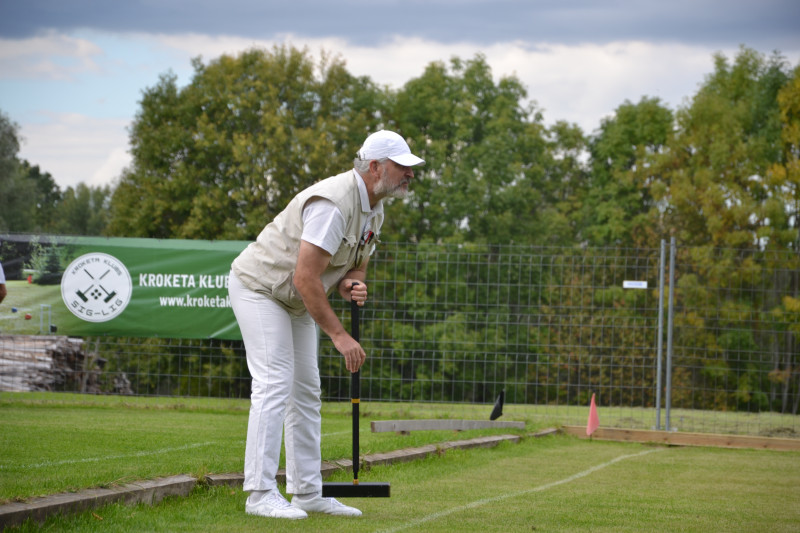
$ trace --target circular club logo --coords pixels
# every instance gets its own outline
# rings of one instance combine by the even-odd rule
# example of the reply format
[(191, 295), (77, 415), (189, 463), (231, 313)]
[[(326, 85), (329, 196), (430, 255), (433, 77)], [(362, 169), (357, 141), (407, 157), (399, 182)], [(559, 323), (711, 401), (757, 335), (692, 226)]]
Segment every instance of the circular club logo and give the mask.
[(62, 299), (69, 310), (78, 317), (88, 322), (106, 322), (121, 314), (130, 301), (132, 290), (132, 282), (129, 272), (123, 264), (111, 255), (97, 252), (83, 255), (74, 260), (64, 272), (61, 283)]

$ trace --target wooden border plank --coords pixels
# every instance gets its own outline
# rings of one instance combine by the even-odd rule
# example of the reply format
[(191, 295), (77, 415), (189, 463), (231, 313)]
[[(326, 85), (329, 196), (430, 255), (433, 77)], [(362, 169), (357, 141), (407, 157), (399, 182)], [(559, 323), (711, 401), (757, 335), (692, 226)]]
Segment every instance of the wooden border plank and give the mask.
[[(714, 447), (763, 449), (781, 451), (800, 451), (800, 439), (738, 435), (659, 431), (655, 430), (641, 430), (610, 428), (599, 428), (591, 435), (592, 439), (647, 443), (656, 443), (681, 446), (709, 446)], [(563, 431), (568, 434), (587, 439), (586, 428), (582, 426), (563, 426)]]

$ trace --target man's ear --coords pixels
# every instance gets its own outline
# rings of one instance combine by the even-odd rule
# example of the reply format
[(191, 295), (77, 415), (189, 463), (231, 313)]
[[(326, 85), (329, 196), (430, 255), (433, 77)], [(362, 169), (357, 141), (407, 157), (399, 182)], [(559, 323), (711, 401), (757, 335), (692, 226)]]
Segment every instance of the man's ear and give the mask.
[(380, 177), (380, 166), (381, 166), (378, 160), (371, 160), (369, 166), (370, 174), (371, 174), (376, 177)]

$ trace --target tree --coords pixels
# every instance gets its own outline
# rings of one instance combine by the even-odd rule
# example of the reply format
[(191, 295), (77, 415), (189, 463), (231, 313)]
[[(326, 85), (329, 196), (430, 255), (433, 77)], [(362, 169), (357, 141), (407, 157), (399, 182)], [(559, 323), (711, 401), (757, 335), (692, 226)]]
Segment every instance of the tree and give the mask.
[(519, 80), (511, 76), (495, 83), (485, 58), (480, 55), (471, 60), (452, 59), (449, 68), (440, 62), (431, 63), (421, 77), (409, 81), (398, 94), (389, 114), (404, 135), (414, 141), (413, 149), (426, 161), (408, 199), (388, 217), (386, 233), (399, 240), (492, 242), (499, 243), (536, 241), (542, 237), (539, 209), (544, 201), (540, 189), (548, 159), (545, 131), (539, 114), (521, 105), (526, 93)]
[[(775, 402), (777, 382), (760, 381), (752, 369), (763, 364), (750, 360), (757, 346), (770, 346), (773, 351), (773, 376), (780, 376), (780, 369), (796, 364), (788, 356), (781, 360), (778, 343), (795, 346), (790, 333), (775, 335), (784, 325), (776, 323), (762, 329), (742, 320), (743, 316), (756, 317), (759, 324), (771, 324), (788, 292), (797, 295), (796, 277), (787, 266), (786, 253), (795, 247), (796, 219), (790, 215), (797, 198), (789, 172), (792, 150), (784, 134), (792, 128), (792, 112), (786, 113), (780, 98), (791, 100), (791, 78), (785, 60), (777, 53), (769, 58), (743, 47), (731, 65), (723, 55), (715, 55), (715, 67), (688, 106), (677, 113), (678, 129), (659, 170), (666, 185), (663, 194), (665, 227), (671, 229), (691, 261), (680, 261), (693, 266), (679, 271), (677, 305), (689, 309), (714, 308), (717, 315), (701, 319), (690, 314), (678, 316), (677, 344), (696, 347), (696, 353), (707, 352), (709, 356), (695, 360), (695, 353), (684, 354), (688, 365), (699, 369), (692, 380), (726, 380), (737, 388), (732, 398), (709, 398), (704, 401), (729, 402), (741, 409), (762, 409)], [(747, 297), (732, 297), (731, 289), (747, 290)]]
[(556, 244), (560, 245), (577, 242), (580, 235), (580, 214), (586, 203), (590, 185), (590, 172), (583, 160), (587, 150), (588, 141), (579, 127), (564, 121), (558, 121), (547, 131), (549, 161), (544, 167), (546, 175), (541, 186), (543, 199), (538, 216), (542, 222), (542, 238), (537, 241), (542, 244)]
[(782, 159), (781, 124), (777, 95), (788, 79), (785, 60), (777, 54), (768, 59), (753, 50), (742, 48), (731, 66), (722, 54), (715, 55), (715, 71), (709, 76), (688, 107), (680, 110), (677, 116), (679, 133), (671, 147), (671, 159), (668, 164), (665, 177), (669, 183), (668, 200), (670, 206), (668, 225), (673, 228), (679, 240), (686, 245), (705, 245), (749, 249), (757, 249), (769, 241), (777, 229), (774, 220), (769, 218), (776, 204), (788, 205), (782, 186), (767, 181), (769, 167)]
[[(771, 166), (767, 177), (770, 190), (774, 198), (776, 190), (784, 191), (782, 195), (771, 201), (766, 213), (771, 222), (769, 246), (784, 248), (793, 251), (794, 266), (786, 269), (783, 279), (777, 280), (783, 287), (779, 305), (775, 305), (772, 314), (779, 322), (787, 324), (786, 342), (789, 348), (784, 358), (774, 357), (774, 369), (772, 375), (776, 386), (780, 387), (781, 411), (797, 414), (800, 409), (800, 379), (800, 309), (800, 65), (794, 69), (790, 80), (780, 90), (777, 97), (780, 113), (783, 159)], [(794, 403), (790, 405), (790, 396), (793, 382), (795, 393)]]
[(41, 171), (40, 167), (18, 157), (20, 145), (19, 127), (0, 112), (0, 231), (34, 233), (56, 233), (76, 235), (99, 235), (103, 233), (108, 215), (108, 205), (106, 199), (111, 193), (110, 187), (88, 187), (82, 183), (74, 188), (69, 187), (63, 194), (50, 172)]
[(145, 92), (131, 132), (133, 164), (124, 174), (111, 202), (110, 234), (130, 236), (225, 239), (253, 239), (296, 193), (313, 183), (350, 167), (358, 146), (377, 123), (383, 95), (368, 79), (350, 76), (340, 59), (324, 56), (316, 66), (305, 51), (279, 46), (270, 52), (254, 48), (235, 57), (223, 56), (205, 65), (198, 59), (194, 61), (195, 74), (189, 86), (178, 90), (174, 74), (163, 75), (157, 85)]
[(790, 80), (780, 90), (777, 96), (777, 101), (779, 108), (782, 157), (771, 166), (767, 174), (767, 183), (770, 193), (764, 213), (770, 221), (770, 242), (780, 248), (793, 249), (800, 257), (800, 65), (794, 69)]
[(111, 187), (107, 185), (95, 187), (87, 186), (83, 182), (74, 187), (68, 187), (64, 192), (56, 210), (56, 220), (52, 225), (53, 231), (58, 234), (77, 235), (103, 235), (108, 222), (108, 205), (111, 195)]
[(653, 240), (643, 243), (640, 237), (651, 233), (649, 229), (653, 210), (658, 209), (657, 195), (650, 190), (654, 187), (663, 187), (658, 170), (658, 160), (666, 150), (673, 133), (673, 113), (656, 98), (643, 97), (637, 105), (627, 101), (617, 108), (614, 116), (603, 120), (599, 132), (590, 142), (590, 154), (591, 176), (582, 211), (581, 236), (593, 245), (633, 245), (652, 244)]
[(57, 211), (62, 198), (62, 194), (52, 175), (48, 172), (43, 172), (38, 165), (33, 165), (25, 160), (20, 160), (20, 171), (29, 185), (33, 190), (34, 211), (30, 225), (26, 231), (35, 232), (41, 232), (58, 231), (55, 227), (59, 217)]
[(30, 226), (35, 214), (35, 185), (27, 178), (18, 156), (20, 146), (19, 125), (9, 119), (4, 113), (0, 112), (0, 231), (23, 231)]

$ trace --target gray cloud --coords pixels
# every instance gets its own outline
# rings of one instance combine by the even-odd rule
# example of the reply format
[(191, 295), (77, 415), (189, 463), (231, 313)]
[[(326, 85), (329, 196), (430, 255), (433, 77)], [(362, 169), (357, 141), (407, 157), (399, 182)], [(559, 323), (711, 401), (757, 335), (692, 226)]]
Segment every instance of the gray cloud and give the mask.
[(605, 43), (623, 40), (639, 40), (653, 42), (677, 42), (719, 47), (742, 44), (766, 51), (800, 49), (800, 32), (796, 23), (800, 18), (800, 3), (795, 0), (698, 0), (650, 1), (622, 0), (599, 2), (592, 0), (338, 0), (129, 0), (111, 3), (106, 0), (4, 0), (0, 6), (0, 36), (11, 38), (27, 37), (48, 30), (66, 31), (84, 29), (113, 32), (180, 33), (200, 33), (210, 35), (237, 35), (257, 39), (266, 39), (288, 33), (305, 37), (341, 37), (360, 45), (379, 44), (397, 36), (413, 36), (444, 43), (467, 42), (482, 44), (513, 41), (567, 43)]

